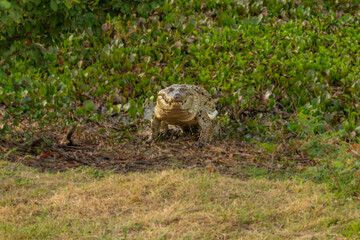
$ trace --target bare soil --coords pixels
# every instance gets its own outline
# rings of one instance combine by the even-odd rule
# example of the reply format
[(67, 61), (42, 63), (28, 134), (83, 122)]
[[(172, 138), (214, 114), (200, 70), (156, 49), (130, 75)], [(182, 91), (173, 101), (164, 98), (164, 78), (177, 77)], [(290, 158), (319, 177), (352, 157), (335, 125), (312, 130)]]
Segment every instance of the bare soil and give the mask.
[(145, 141), (150, 133), (146, 124), (132, 125), (117, 128), (110, 124), (87, 123), (72, 129), (43, 130), (34, 134), (37, 138), (26, 141), (11, 142), (3, 141), (0, 145), (1, 150), (5, 153), (7, 159), (13, 162), (20, 162), (26, 165), (38, 168), (42, 171), (64, 171), (69, 168), (76, 168), (82, 166), (89, 166), (104, 170), (112, 170), (118, 172), (149, 171), (173, 168), (204, 168), (210, 171), (216, 171), (232, 175), (239, 175), (246, 177), (246, 172), (242, 171), (248, 167), (259, 167), (268, 169), (269, 177), (280, 171), (291, 171), (301, 169), (305, 166), (314, 164), (307, 155), (305, 151), (301, 151), (296, 144), (291, 146), (285, 142), (279, 144), (274, 154), (266, 152), (262, 147), (239, 140), (233, 139), (216, 140), (202, 148), (196, 148), (197, 134), (176, 133), (162, 138), (155, 142), (150, 144)]

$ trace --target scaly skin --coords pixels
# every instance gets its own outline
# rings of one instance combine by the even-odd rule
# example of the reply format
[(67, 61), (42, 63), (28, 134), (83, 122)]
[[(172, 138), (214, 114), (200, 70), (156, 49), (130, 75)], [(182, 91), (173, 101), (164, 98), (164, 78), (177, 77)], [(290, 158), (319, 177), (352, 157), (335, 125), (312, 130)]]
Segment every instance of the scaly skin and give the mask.
[(155, 107), (151, 125), (152, 134), (148, 141), (153, 141), (158, 137), (161, 128), (167, 129), (167, 125), (176, 125), (185, 128), (195, 126), (200, 127), (200, 136), (196, 146), (200, 147), (211, 141), (214, 133), (218, 133), (216, 119), (217, 112), (215, 106), (215, 104), (210, 95), (203, 87), (194, 85), (184, 84), (175, 84), (159, 91), (156, 105)]

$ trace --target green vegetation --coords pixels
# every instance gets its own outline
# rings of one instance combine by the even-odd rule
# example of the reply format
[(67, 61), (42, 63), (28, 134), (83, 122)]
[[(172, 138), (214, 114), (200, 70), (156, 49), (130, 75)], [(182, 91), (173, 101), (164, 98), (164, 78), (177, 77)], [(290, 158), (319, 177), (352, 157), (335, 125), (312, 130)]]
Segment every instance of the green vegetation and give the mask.
[[(232, 123), (240, 122), (243, 111), (278, 110), (292, 113), (304, 108), (314, 116), (319, 116), (337, 130), (343, 129), (348, 133), (353, 132), (358, 124), (359, 58), (358, 41), (359, 37), (359, 17), (356, 13), (356, 5), (318, 1), (254, 1), (199, 1), (133, 2), (133, 9), (139, 9), (143, 6), (148, 6), (149, 14), (126, 10), (121, 1), (107, 1), (103, 3), (73, 2), (42, 1), (26, 2), (26, 8), (20, 8), (16, 2), (2, 0), (2, 40), (7, 51), (2, 54), (0, 68), (1, 84), (0, 101), (7, 106), (13, 121), (8, 122), (3, 130), (8, 130), (17, 120), (18, 116), (26, 116), (46, 123), (65, 118), (64, 124), (68, 124), (72, 116), (87, 117), (93, 108), (93, 101), (104, 103), (109, 114), (117, 111), (112, 105), (114, 94), (119, 93), (123, 98), (123, 104), (130, 102), (130, 114), (134, 117), (143, 114), (144, 102), (165, 86), (177, 82), (200, 84), (219, 96), (219, 108), (223, 116), (230, 118)], [(42, 19), (35, 23), (35, 28), (30, 28), (28, 22), (33, 19)], [(44, 6), (36, 12), (37, 6)], [(60, 19), (49, 17), (55, 15)]]
[[(281, 156), (281, 144), (285, 143), (313, 159), (314, 166), (280, 173), (251, 167), (242, 169), (249, 173), (252, 183), (268, 178), (292, 178), (286, 187), (303, 181), (315, 188), (327, 187), (329, 202), (335, 199), (341, 203), (326, 205), (326, 216), (313, 225), (321, 231), (328, 226), (339, 225), (330, 230), (348, 237), (359, 237), (360, 223), (355, 221), (357, 212), (350, 216), (341, 216), (345, 208), (357, 204), (351, 201), (359, 198), (360, 184), (359, 156), (360, 114), (360, 47), (360, 27), (359, 1), (261, 0), (225, 1), (207, 0), (202, 1), (184, 0), (108, 0), (104, 1), (74, 0), (40, 0), (28, 1), (0, 0), (0, 150), (5, 152), (0, 159), (7, 159), (16, 149), (2, 148), (1, 142), (22, 142), (37, 138), (40, 130), (61, 129), (87, 122), (100, 122), (116, 114), (126, 115), (126, 121), (134, 122), (143, 117), (146, 106), (154, 100), (159, 90), (174, 83), (198, 84), (204, 86), (216, 99), (220, 122), (225, 137), (250, 142), (271, 156), (270, 165), (289, 165)], [(36, 224), (21, 230), (0, 222), (0, 231), (5, 231), (10, 237), (33, 238), (57, 236), (58, 232), (48, 233), (46, 229), (51, 225), (48, 209), (38, 208)], [(133, 231), (142, 233), (138, 236), (157, 238), (168, 236), (160, 232), (148, 233), (158, 222), (136, 222), (132, 219), (115, 233), (99, 227), (96, 236), (110, 238), (122, 232), (124, 238)], [(266, 229), (270, 223), (271, 211), (253, 211), (247, 220), (243, 211), (231, 216), (231, 206), (219, 204), (218, 209), (225, 208), (221, 216), (237, 219), (247, 226), (257, 222)], [(2, 172), (2, 177), (11, 179), (6, 184), (22, 189), (35, 184), (35, 180)], [(98, 182), (111, 180), (114, 174), (94, 169), (87, 169), (82, 173)], [(126, 126), (120, 126), (123, 133), (117, 143), (132, 137)], [(191, 235), (187, 238), (212, 238), (217, 236), (214, 229), (206, 235)], [(34, 194), (48, 197), (53, 193), (34, 187)], [(80, 236), (95, 226), (94, 221), (73, 236)], [(0, 206), (11, 206), (11, 196), (0, 200)], [(229, 236), (240, 237), (242, 233), (228, 229)], [(59, 222), (66, 231), (69, 215)], [(300, 237), (294, 233), (289, 234), (282, 232), (277, 236)], [(309, 209), (305, 216), (294, 219), (299, 221), (312, 216)], [(210, 196), (203, 193), (198, 198), (208, 202)], [(165, 189), (160, 194), (164, 198), (173, 190)], [(181, 218), (168, 219), (170, 227), (179, 227), (171, 224)], [(0, 187), (0, 197), (7, 195)], [(263, 231), (259, 236), (248, 236), (267, 238)], [(335, 212), (341, 217), (328, 217)], [(53, 202), (49, 209), (59, 207)], [(48, 225), (39, 223), (46, 218)], [(112, 217), (110, 224), (118, 220)], [(192, 225), (185, 222), (184, 227)], [(325, 201), (322, 195), (319, 201)], [(310, 231), (313, 227), (304, 227)], [(179, 235), (169, 237), (185, 237)]]

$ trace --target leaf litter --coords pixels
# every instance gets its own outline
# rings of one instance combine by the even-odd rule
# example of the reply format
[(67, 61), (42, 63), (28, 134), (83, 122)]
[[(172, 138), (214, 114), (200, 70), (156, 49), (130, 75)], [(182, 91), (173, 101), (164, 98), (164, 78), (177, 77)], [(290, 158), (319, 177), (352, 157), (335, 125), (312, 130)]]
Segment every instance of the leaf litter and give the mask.
[(176, 168), (191, 169), (195, 168), (207, 170), (211, 172), (219, 172), (233, 176), (248, 177), (247, 173), (241, 170), (248, 167), (268, 169), (269, 174), (273, 175), (277, 172), (291, 171), (295, 169), (302, 169), (306, 166), (315, 165), (314, 161), (303, 151), (296, 144), (291, 146), (285, 141), (277, 147), (276, 153), (270, 153), (256, 144), (233, 138), (216, 139), (202, 148), (198, 148), (195, 144), (198, 138), (198, 134), (183, 133), (175, 129), (169, 134), (161, 136), (158, 140), (150, 144), (145, 142), (150, 133), (149, 122), (142, 120), (135, 123), (124, 126), (123, 123), (114, 124), (109, 121), (83, 123), (76, 126), (67, 128), (67, 130), (50, 128), (33, 132), (33, 136), (38, 136), (27, 141), (23, 139), (18, 141), (3, 141), (0, 145), (9, 161), (21, 163), (37, 168), (43, 171), (65, 171), (70, 168), (75, 168), (83, 166), (88, 166), (103, 170), (110, 170), (123, 173), (130, 172), (145, 172)]

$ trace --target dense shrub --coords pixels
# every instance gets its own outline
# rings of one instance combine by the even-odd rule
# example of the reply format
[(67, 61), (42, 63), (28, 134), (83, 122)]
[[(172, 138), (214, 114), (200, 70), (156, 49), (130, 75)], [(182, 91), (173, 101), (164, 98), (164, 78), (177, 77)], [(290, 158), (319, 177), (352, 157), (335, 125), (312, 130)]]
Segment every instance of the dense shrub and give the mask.
[(32, 1), (0, 0), (0, 32), (2, 37), (0, 39), (0, 61), (3, 63), (13, 58), (17, 60), (22, 59), (31, 59), (31, 64), (38, 66), (43, 63), (44, 51), (44, 46), (51, 46), (62, 40), (61, 35), (71, 32), (85, 32), (90, 36), (98, 36), (101, 32), (100, 25), (105, 22), (107, 17), (114, 16), (118, 14), (136, 14), (140, 16), (145, 16), (151, 12), (154, 8), (162, 4), (162, 0), (111, 0), (103, 1), (81, 0), (36, 0)]
[(0, 60), (0, 101), (12, 116), (27, 116), (44, 121), (52, 121), (75, 115), (90, 117), (97, 103), (105, 105), (109, 115), (120, 109), (112, 105), (114, 95), (119, 93), (126, 110), (130, 105), (130, 116), (142, 116), (144, 104), (161, 88), (176, 82), (201, 84), (218, 98), (218, 106), (224, 119), (238, 124), (245, 112), (271, 111), (292, 113), (301, 108), (316, 116), (321, 116), (325, 123), (352, 133), (358, 124), (360, 55), (358, 47), (359, 31), (359, 19), (356, 2), (348, 3), (337, 1), (217, 1), (213, 0), (199, 1), (94, 1), (31, 1), (22, 2), (1, 0), (2, 47), (6, 48)]

